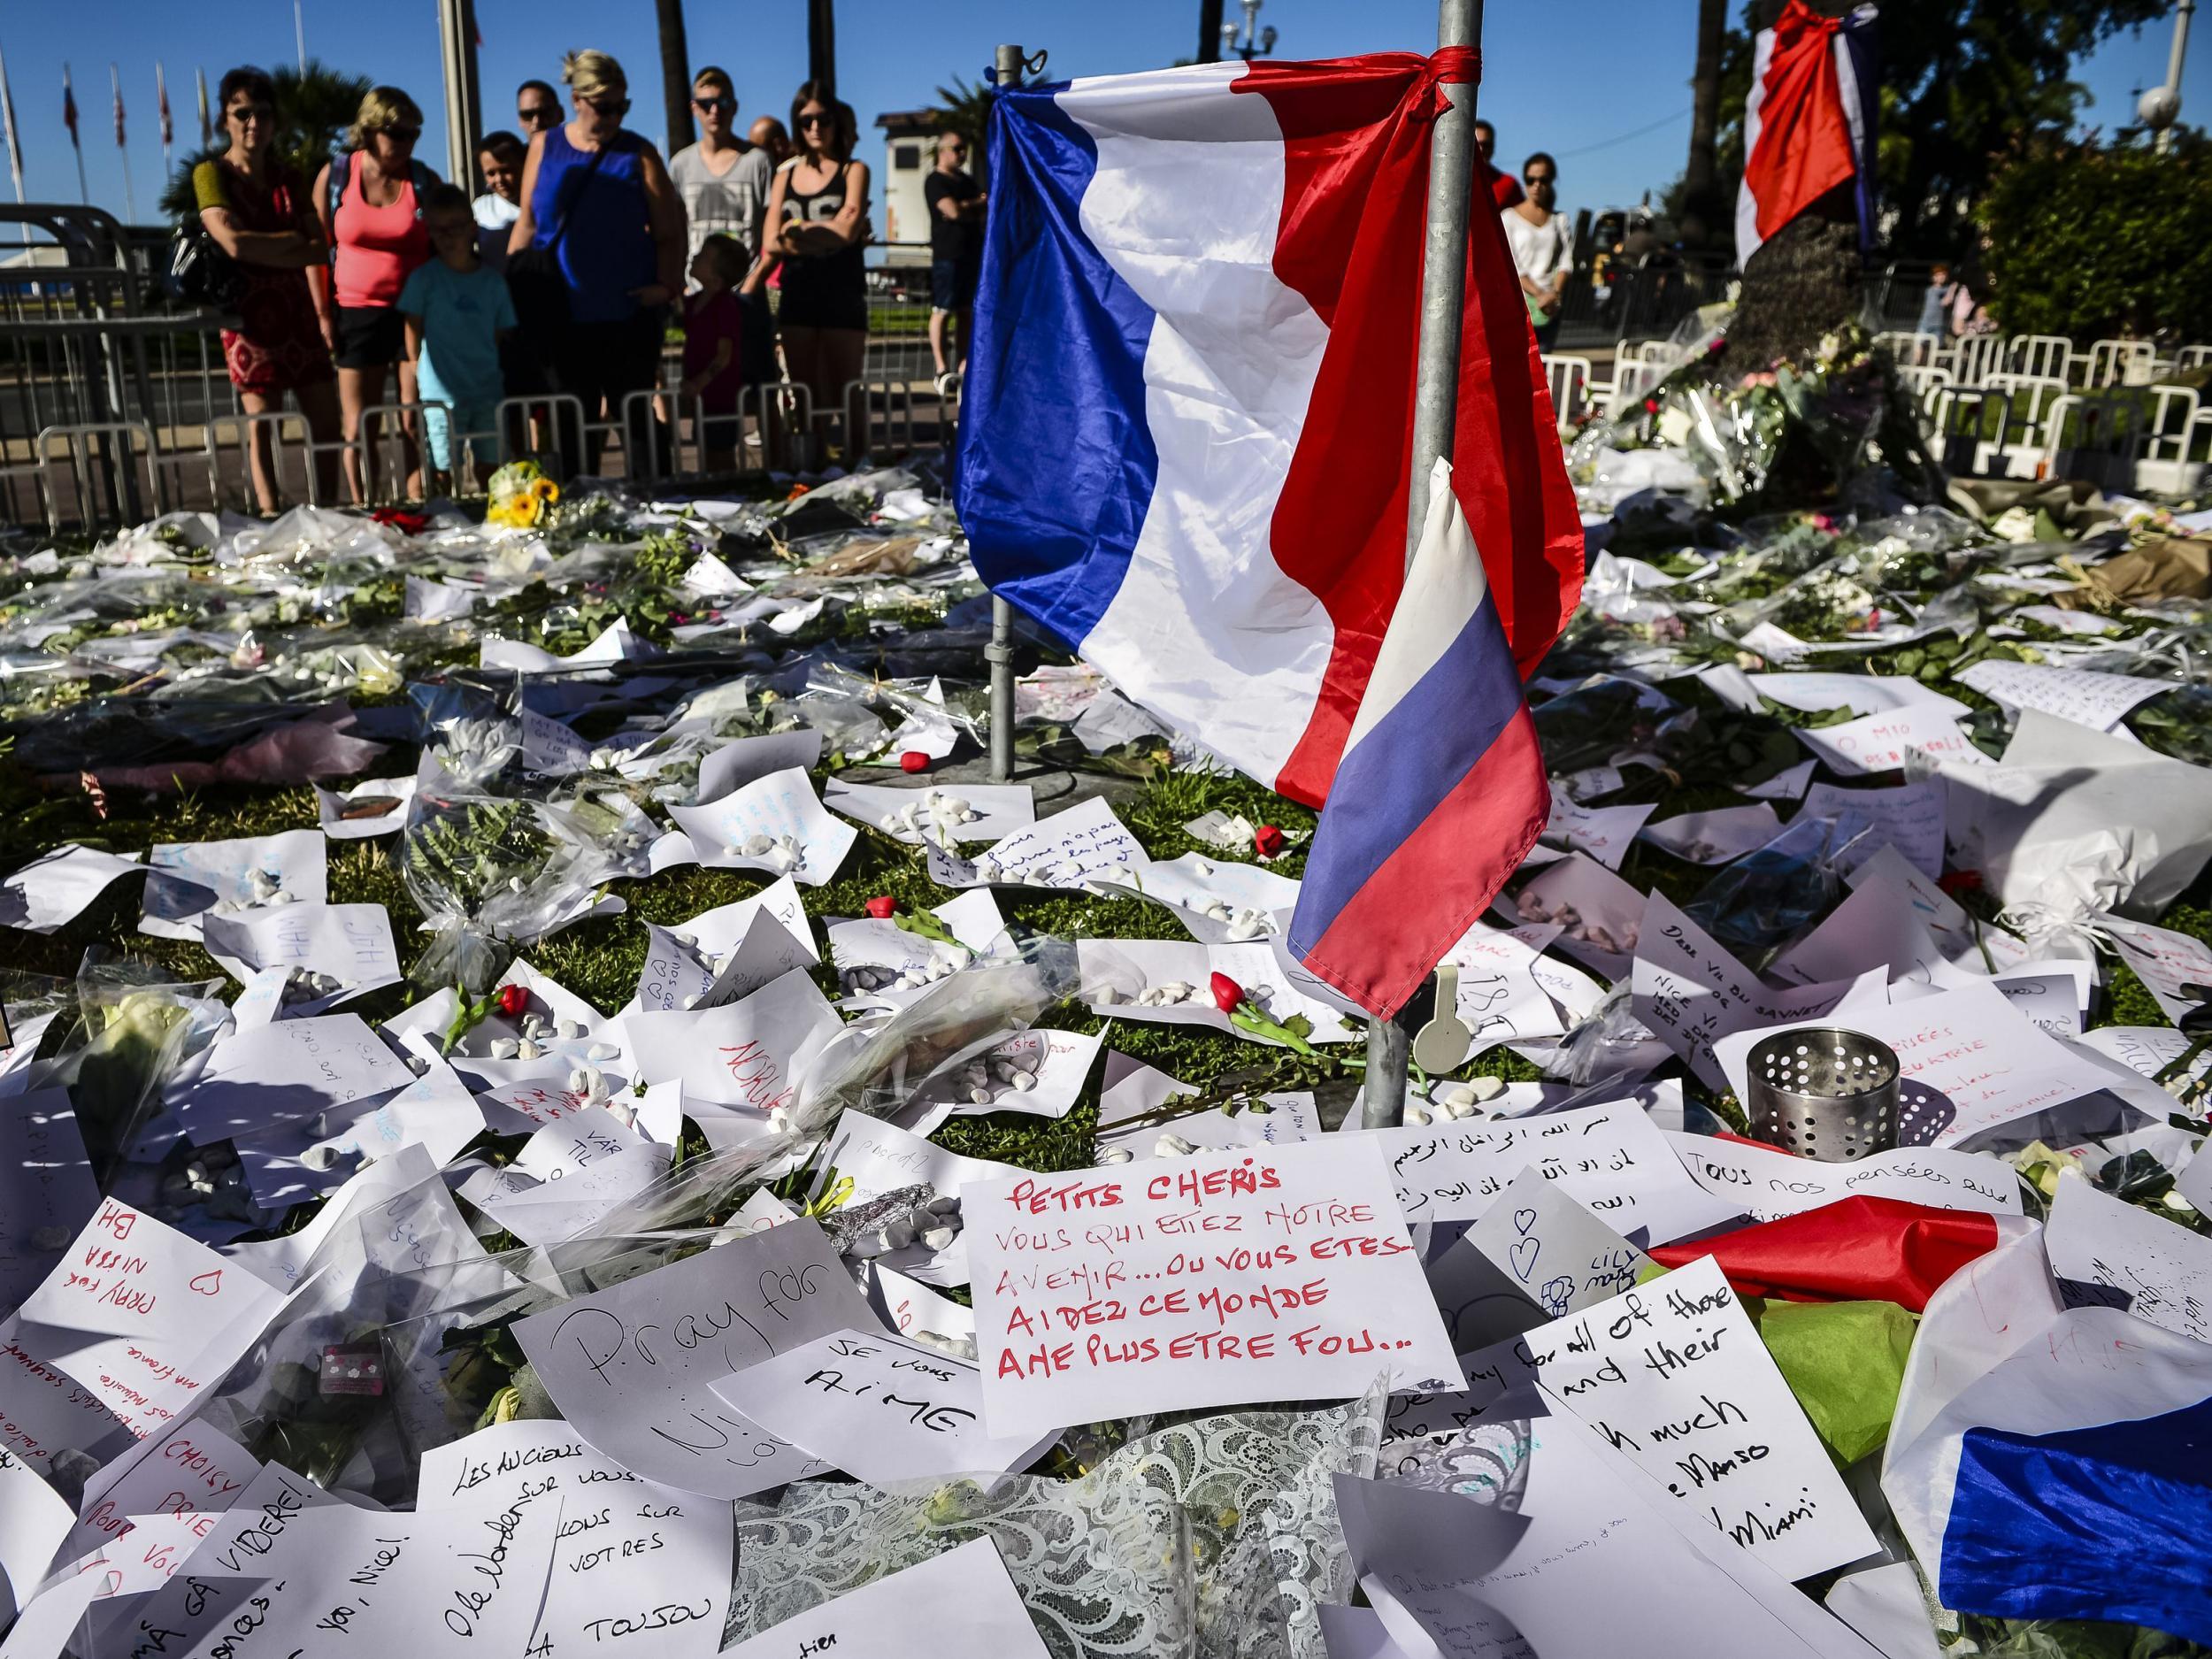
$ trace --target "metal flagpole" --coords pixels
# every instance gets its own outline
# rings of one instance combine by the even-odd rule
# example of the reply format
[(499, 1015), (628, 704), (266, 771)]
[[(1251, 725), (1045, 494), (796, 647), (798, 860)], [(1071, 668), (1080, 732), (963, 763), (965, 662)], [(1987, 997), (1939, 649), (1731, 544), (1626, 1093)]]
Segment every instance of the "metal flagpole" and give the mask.
[(443, 67), (449, 178), (472, 191), (476, 176), (475, 142), (480, 131), (480, 100), (472, 11), (468, 0), (438, 0)]
[[(991, 636), (985, 654), (990, 668), (990, 776), (995, 782), (1008, 782), (1012, 776), (1014, 755), (1015, 696), (1012, 641), (1013, 621), (1010, 603), (1003, 597), (993, 595)], [(1019, 44), (999, 44), (995, 54), (995, 84), (1001, 91), (1021, 85), (1025, 56)]]
[(135, 224), (136, 219), (134, 193), (129, 166), (126, 136), (124, 106), (119, 87), (119, 72), (116, 64), (111, 61), (111, 88), (114, 106), (116, 138), (123, 174), (126, 200), (126, 224)]
[[(1443, 88), (1449, 106), (1435, 122), (1431, 150), (1406, 544), (1409, 567), (1425, 521), (1433, 463), (1453, 455), (1462, 326), (1472, 200), (1476, 86), (1469, 81)], [(1390, 1127), (1401, 1122), (1405, 1102), (1409, 1037), (1398, 1019), (1370, 1019), (1362, 1123), (1366, 1127)], [(1440, 0), (1438, 47), (1479, 48), (1483, 11), (1482, 0)]]
[(170, 170), (173, 137), (173, 120), (165, 87), (165, 74), (163, 64), (157, 59), (157, 113), (163, 162), (163, 176), (165, 182)]
[(73, 98), (73, 89), (68, 64), (65, 61), (65, 117), (71, 136), (80, 182), (81, 204), (88, 206), (88, 188), (86, 180), (77, 111)]
[(304, 48), (303, 20), (302, 7), (303, 0), (294, 0), (296, 35), (296, 46), (299, 73), (303, 80), (307, 73), (307, 58)]
[(211, 145), (212, 138), (212, 127), (208, 90), (204, 67), (195, 67), (197, 93), (197, 110), (200, 130), (200, 142), (204, 149)]
[(0, 56), (0, 125), (4, 125), (10, 168), (15, 196), (19, 205), (27, 200), (20, 145), (12, 94), (6, 76), (4, 56)]

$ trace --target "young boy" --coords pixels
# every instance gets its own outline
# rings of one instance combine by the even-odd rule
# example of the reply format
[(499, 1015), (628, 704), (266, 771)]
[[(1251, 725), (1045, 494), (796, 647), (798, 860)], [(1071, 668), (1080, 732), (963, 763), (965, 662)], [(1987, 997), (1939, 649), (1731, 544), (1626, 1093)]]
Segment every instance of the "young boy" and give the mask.
[(473, 201), (472, 211), (480, 230), (479, 247), (486, 264), (504, 274), (510, 232), (519, 214), (519, 187), (527, 155), (521, 141), (511, 133), (498, 130), (486, 135), (479, 148), (478, 160), (488, 188)]
[(500, 342), (517, 327), (517, 316), (503, 276), (484, 265), (478, 251), (476, 224), (466, 193), (452, 184), (442, 184), (426, 192), (423, 211), (434, 257), (409, 275), (400, 297), (409, 356), (417, 363), (419, 396), (425, 403), (443, 402), (450, 411), (426, 410), (424, 422), (428, 457), (436, 474), (434, 488), (442, 493), (452, 488), (455, 463), (453, 433), (468, 434), (480, 479), (494, 465), (496, 406), (505, 392), (500, 368)]
[(703, 471), (710, 475), (733, 472), (741, 422), (738, 405), (742, 385), (745, 314), (735, 290), (751, 265), (750, 251), (734, 237), (718, 234), (708, 237), (694, 257), (688, 272), (698, 288), (686, 298), (682, 392), (700, 402)]

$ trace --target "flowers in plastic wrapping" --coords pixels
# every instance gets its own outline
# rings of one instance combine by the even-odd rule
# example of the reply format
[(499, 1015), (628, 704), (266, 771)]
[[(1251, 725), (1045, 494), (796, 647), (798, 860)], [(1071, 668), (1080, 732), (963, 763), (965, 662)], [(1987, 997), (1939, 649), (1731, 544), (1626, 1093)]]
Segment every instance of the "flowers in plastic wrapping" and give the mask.
[(501, 465), (489, 480), (486, 523), (528, 529), (540, 524), (548, 510), (561, 498), (558, 485), (534, 462), (525, 459)]

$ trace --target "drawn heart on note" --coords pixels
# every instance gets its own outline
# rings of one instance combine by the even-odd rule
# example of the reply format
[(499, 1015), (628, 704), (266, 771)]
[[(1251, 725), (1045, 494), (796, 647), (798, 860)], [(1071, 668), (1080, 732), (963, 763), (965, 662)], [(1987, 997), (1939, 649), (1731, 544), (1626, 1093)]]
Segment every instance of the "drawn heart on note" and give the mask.
[(1516, 1210), (1513, 1217), (1513, 1223), (1517, 1233), (1525, 1238), (1532, 1229), (1538, 1220), (1537, 1212), (1531, 1208)]
[(1524, 1237), (1514, 1241), (1509, 1249), (1509, 1256), (1516, 1274), (1525, 1284), (1532, 1277), (1534, 1264), (1540, 1249), (1540, 1240)]
[(204, 1295), (212, 1297), (219, 1294), (222, 1270), (219, 1268), (196, 1276), (188, 1281), (190, 1289)]

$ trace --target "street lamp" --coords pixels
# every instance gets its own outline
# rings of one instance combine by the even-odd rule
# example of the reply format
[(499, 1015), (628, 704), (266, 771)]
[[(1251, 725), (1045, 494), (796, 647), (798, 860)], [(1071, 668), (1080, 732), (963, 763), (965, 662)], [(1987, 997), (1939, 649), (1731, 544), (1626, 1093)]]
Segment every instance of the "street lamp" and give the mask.
[(1256, 21), (1263, 0), (1240, 0), (1244, 16), (1241, 28), (1234, 22), (1224, 23), (1220, 28), (1224, 51), (1237, 55), (1248, 64), (1256, 58), (1271, 53), (1277, 39), (1277, 31), (1271, 25), (1262, 28)]

